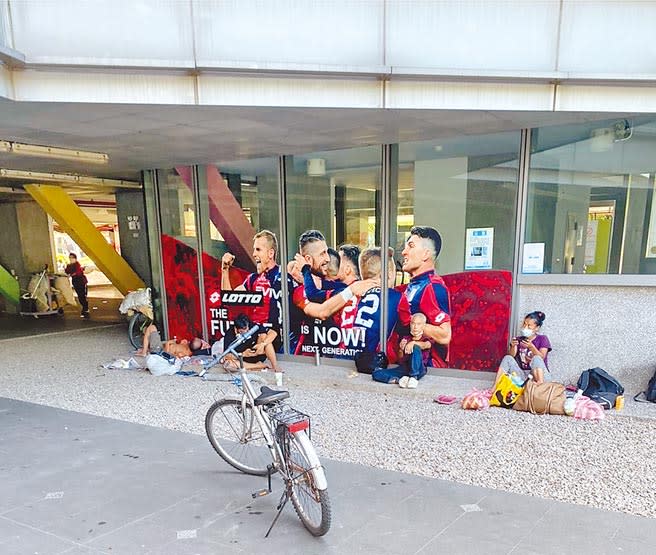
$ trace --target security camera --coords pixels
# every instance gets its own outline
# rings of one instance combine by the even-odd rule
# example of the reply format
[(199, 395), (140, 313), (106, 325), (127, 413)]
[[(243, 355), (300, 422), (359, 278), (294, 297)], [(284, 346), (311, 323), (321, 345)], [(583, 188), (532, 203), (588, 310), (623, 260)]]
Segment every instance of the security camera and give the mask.
[(628, 119), (624, 119), (617, 122), (613, 124), (612, 129), (613, 142), (618, 142), (627, 140), (631, 138), (633, 130), (631, 123)]

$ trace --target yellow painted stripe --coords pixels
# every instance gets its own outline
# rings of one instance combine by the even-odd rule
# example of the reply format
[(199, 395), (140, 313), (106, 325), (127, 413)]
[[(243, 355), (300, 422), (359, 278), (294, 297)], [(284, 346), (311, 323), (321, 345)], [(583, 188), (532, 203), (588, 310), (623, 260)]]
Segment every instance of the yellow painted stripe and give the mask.
[(130, 291), (145, 287), (144, 283), (128, 264), (107, 242), (103, 236), (95, 227), (91, 221), (60, 186), (52, 185), (25, 185), (24, 188), (34, 199), (84, 251), (122, 294), (126, 294)]

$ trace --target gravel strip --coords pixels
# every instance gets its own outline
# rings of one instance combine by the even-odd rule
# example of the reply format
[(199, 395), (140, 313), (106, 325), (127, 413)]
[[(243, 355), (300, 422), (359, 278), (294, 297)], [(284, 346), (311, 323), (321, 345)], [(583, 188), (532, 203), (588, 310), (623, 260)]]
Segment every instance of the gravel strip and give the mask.
[[(485, 388), (489, 383), (476, 379), (427, 376), (415, 392), (374, 383), (366, 376), (353, 375), (350, 369), (309, 366), (285, 362), (286, 380), (296, 407), (313, 415), (313, 439), (322, 457), (548, 498), (656, 518), (656, 418), (656, 405), (635, 403), (628, 397), (624, 412), (608, 411), (606, 420), (597, 423), (577, 421), (569, 417), (539, 416), (499, 409), (477, 412), (461, 410), (458, 405), (442, 406), (431, 401), (439, 393), (461, 396), (472, 387)], [(0, 341), (3, 364), (0, 373), (0, 396), (202, 435), (204, 414), (214, 398), (234, 389), (229, 384), (176, 376), (155, 378), (143, 371), (99, 369), (99, 365), (129, 352), (124, 326), (36, 338)], [(273, 376), (264, 374), (262, 378), (273, 383)]]

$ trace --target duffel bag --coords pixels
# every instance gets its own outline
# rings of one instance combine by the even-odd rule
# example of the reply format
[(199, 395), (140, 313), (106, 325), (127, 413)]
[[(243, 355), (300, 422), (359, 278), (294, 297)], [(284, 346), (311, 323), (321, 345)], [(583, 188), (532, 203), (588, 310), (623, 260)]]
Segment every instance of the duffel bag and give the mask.
[(530, 412), (534, 414), (548, 414), (565, 415), (564, 406), (566, 397), (564, 385), (556, 382), (545, 382), (541, 384), (537, 384), (532, 380), (528, 380), (522, 393), (512, 407), (516, 410)]

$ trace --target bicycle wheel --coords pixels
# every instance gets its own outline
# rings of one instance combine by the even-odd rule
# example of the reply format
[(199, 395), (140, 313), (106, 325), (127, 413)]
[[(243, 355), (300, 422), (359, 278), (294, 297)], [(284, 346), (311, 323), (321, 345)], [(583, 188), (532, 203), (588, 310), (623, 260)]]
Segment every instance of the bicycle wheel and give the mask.
[[(293, 434), (288, 434), (288, 445), (286, 451), (286, 463), (292, 481), (291, 488), (291, 499), (297, 514), (305, 527), (314, 536), (324, 536), (328, 531), (331, 524), (331, 507), (327, 489), (321, 490), (316, 488), (311, 470), (312, 466), (305, 452), (305, 448)], [(309, 449), (313, 449), (310, 443)]]
[(241, 399), (221, 399), (212, 404), (206, 415), (205, 422), (205, 427), (208, 438), (216, 452), (229, 464), (238, 470), (250, 475), (267, 476), (267, 465), (271, 462), (271, 455), (266, 445), (266, 441), (257, 421), (252, 407), (247, 404), (243, 408)]
[(143, 342), (143, 331), (150, 324), (150, 319), (140, 312), (135, 312), (131, 318), (128, 327), (128, 337), (130, 342), (135, 349), (141, 349)]

